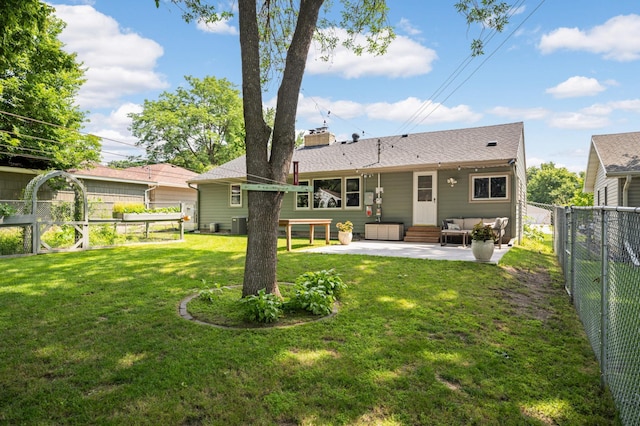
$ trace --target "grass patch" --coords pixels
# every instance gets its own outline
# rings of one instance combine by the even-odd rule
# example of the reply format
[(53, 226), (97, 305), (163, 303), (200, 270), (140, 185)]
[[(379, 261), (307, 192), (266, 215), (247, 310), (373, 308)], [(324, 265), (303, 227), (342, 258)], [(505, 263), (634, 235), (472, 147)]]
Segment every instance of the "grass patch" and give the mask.
[(335, 268), (349, 287), (342, 298), (339, 314), (327, 320), (292, 328), (231, 330), (219, 329), (184, 320), (177, 314), (179, 301), (213, 283), (230, 285), (242, 283), (246, 236), (188, 235), (187, 242), (34, 256), (0, 260), (0, 424), (208, 424), (212, 425), (337, 424), (532, 424), (617, 424), (611, 396), (600, 391), (597, 363), (563, 287), (552, 253), (518, 246), (504, 256), (500, 265), (349, 255), (333, 255), (287, 252), (284, 239), (279, 242), (279, 282), (293, 282), (303, 272)]

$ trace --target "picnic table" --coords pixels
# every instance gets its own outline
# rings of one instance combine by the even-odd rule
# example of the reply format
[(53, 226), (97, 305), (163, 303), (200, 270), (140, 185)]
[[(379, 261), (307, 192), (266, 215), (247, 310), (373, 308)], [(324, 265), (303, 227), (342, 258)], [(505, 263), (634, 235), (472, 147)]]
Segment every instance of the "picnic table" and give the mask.
[(317, 225), (325, 227), (325, 240), (327, 245), (331, 244), (330, 243), (330, 226), (333, 219), (279, 219), (279, 226), (282, 226), (286, 228), (287, 251), (291, 251), (291, 234), (292, 226), (297, 225), (309, 225), (309, 236), (310, 244), (313, 244), (314, 240), (314, 229)]

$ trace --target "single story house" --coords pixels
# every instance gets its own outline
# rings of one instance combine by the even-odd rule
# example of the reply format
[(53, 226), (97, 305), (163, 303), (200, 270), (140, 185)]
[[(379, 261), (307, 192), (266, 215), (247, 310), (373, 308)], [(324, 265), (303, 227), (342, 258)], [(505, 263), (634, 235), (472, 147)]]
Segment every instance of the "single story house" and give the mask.
[[(316, 129), (305, 136), (304, 145), (294, 151), (289, 183), (294, 181), (294, 169), (297, 164), (299, 185), (311, 186), (312, 192), (289, 192), (285, 194), (280, 215), (281, 219), (334, 219), (333, 223), (353, 221), (355, 234), (365, 235), (365, 224), (376, 222), (402, 224), (402, 235), (419, 226), (437, 227), (447, 218), (478, 218), (509, 217), (509, 223), (505, 231), (505, 239), (520, 238), (523, 216), (526, 210), (526, 170), (523, 122), (490, 126), (373, 138), (360, 138), (355, 133), (352, 140), (339, 141), (325, 128)], [(233, 223), (248, 216), (246, 190), (241, 185), (247, 182), (245, 159), (244, 155), (188, 181), (198, 186), (200, 230), (214, 229), (213, 224), (222, 231), (234, 231)], [(309, 228), (301, 226), (300, 231)]]
[(640, 207), (640, 132), (624, 133), (592, 136), (584, 182), (584, 192), (594, 193), (594, 206), (617, 206)]
[[(195, 216), (195, 207), (197, 200), (197, 190), (187, 184), (187, 180), (198, 176), (198, 174), (183, 168), (169, 164), (159, 164), (121, 169), (112, 168), (98, 164), (82, 169), (74, 169), (66, 171), (80, 180), (85, 187), (89, 200), (93, 202), (99, 202), (103, 204), (104, 215), (110, 214), (113, 204), (119, 202), (144, 203), (150, 207), (163, 207), (174, 206), (184, 203), (188, 215)], [(21, 200), (24, 189), (31, 180), (44, 171), (10, 167), (0, 167), (0, 200), (12, 201)], [(46, 188), (39, 196), (41, 199), (69, 201), (73, 200), (73, 191), (61, 190), (54, 193)]]

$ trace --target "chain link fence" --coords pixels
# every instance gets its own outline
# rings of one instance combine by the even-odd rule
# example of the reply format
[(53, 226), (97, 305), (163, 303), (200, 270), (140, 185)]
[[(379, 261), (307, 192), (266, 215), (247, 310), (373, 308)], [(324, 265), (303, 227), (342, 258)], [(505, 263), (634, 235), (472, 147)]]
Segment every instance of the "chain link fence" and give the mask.
[(640, 208), (582, 207), (556, 207), (554, 217), (555, 248), (565, 274), (567, 291), (571, 297), (601, 368), (602, 383), (610, 389), (624, 425), (640, 425)]

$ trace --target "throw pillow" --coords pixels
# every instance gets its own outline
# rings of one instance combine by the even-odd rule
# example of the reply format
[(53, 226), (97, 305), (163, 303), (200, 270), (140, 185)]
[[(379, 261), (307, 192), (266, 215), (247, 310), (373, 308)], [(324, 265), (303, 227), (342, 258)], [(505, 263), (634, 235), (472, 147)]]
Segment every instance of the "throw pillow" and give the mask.
[(460, 229), (459, 225), (451, 223), (449, 224), (448, 225), (448, 229), (453, 230), (460, 230)]

